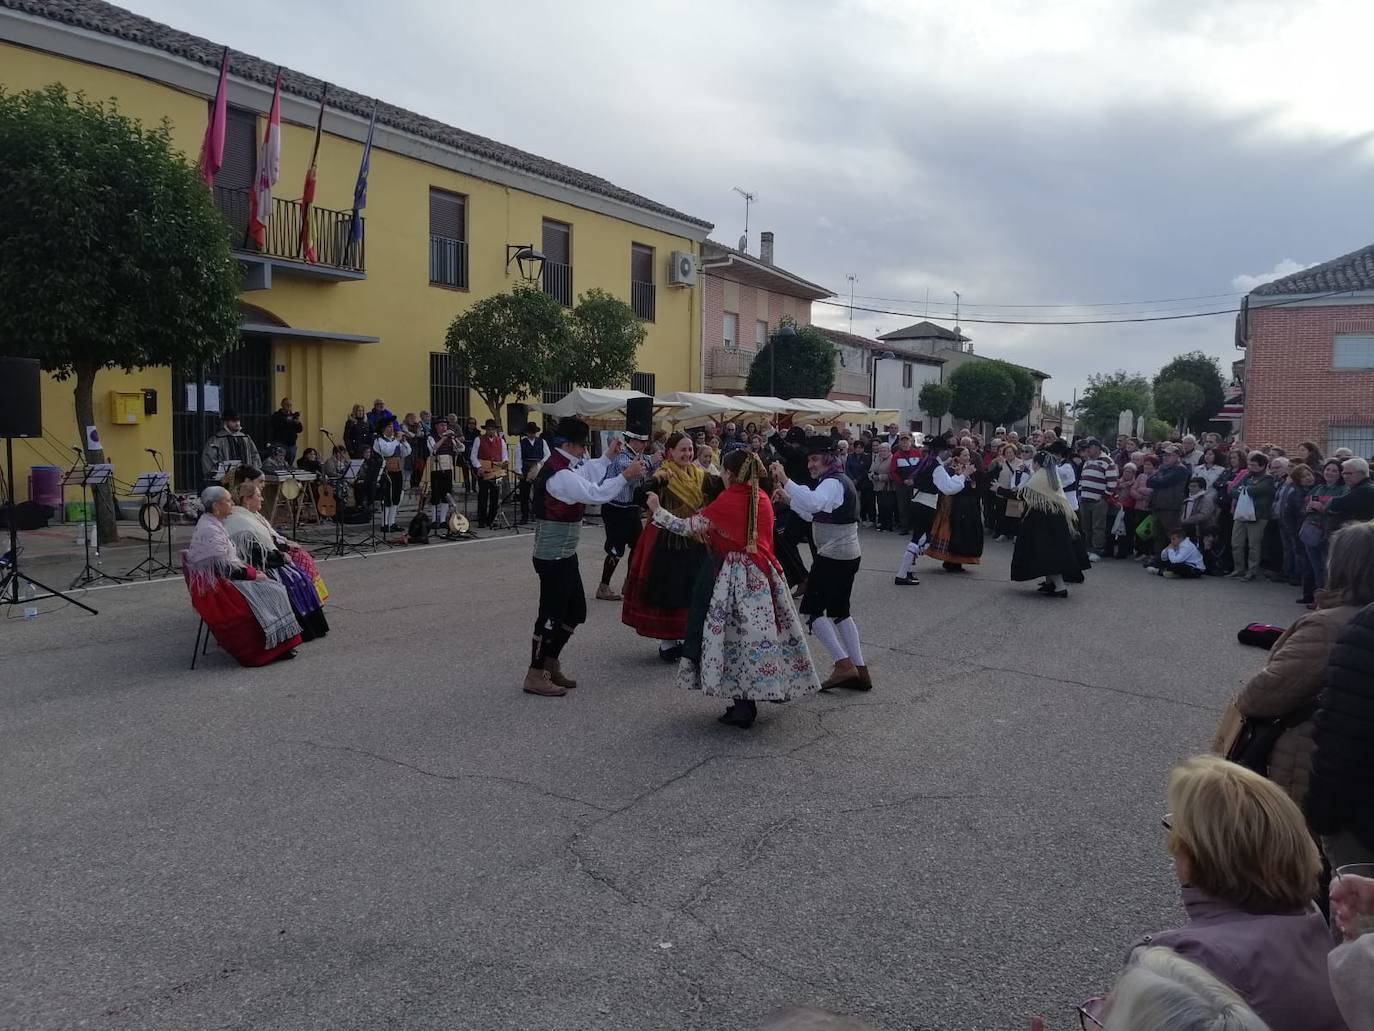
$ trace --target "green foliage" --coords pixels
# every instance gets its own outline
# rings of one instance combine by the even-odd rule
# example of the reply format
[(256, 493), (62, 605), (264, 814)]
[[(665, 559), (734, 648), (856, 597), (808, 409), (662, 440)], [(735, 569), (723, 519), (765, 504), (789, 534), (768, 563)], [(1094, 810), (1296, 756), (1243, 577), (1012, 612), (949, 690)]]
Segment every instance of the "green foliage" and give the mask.
[(0, 95), (0, 193), (6, 208), (0, 223), (0, 352), (33, 356), (58, 377), (93, 375), (101, 368), (132, 368), (212, 360), (239, 343), (239, 270), (230, 253), (226, 225), (197, 174), (173, 148), (167, 123), (152, 130), (121, 114), (114, 103), (91, 102), (55, 83), (42, 90)]
[(952, 392), (950, 412), (957, 417), (971, 422), (984, 421), (1000, 422), (1011, 407), (1016, 394), (1017, 387), (1003, 362), (978, 360), (963, 364), (950, 375), (948, 383)]
[(1170, 439), (1173, 430), (1166, 420), (1158, 418), (1148, 418), (1145, 424), (1145, 440), (1154, 443), (1158, 443)]
[(581, 295), (571, 317), (570, 344), (563, 358), (564, 368), (553, 379), (567, 377), (584, 386), (609, 389), (627, 386), (636, 361), (636, 355), (646, 336), (646, 328), (629, 305), (601, 289), (592, 289)]
[(1200, 410), (1205, 403), (1204, 390), (1187, 379), (1171, 379), (1156, 383), (1153, 392), (1156, 411), (1161, 418), (1178, 427), (1187, 422), (1192, 414)]
[(507, 398), (519, 401), (542, 390), (545, 385), (565, 373), (566, 355), (571, 346), (570, 324), (559, 302), (533, 286), (519, 286), (509, 293), (497, 294), (478, 301), (452, 321), (445, 338), (446, 347), (466, 372), (469, 383), (498, 421)]
[(1002, 367), (1009, 377), (1013, 386), (1013, 393), (1007, 409), (993, 421), (1000, 423), (1012, 423), (1029, 415), (1035, 394), (1035, 381), (1029, 371), (1020, 366), (994, 359), (994, 363)]
[(1202, 394), (1202, 401), (1192, 409), (1181, 416), (1181, 420), (1191, 426), (1199, 428), (1214, 418), (1224, 404), (1224, 381), (1217, 358), (1205, 354), (1199, 351), (1193, 351), (1176, 357), (1166, 364), (1154, 378), (1154, 387), (1173, 380), (1186, 380), (1197, 386)]
[(920, 409), (938, 421), (949, 413), (953, 397), (953, 393), (950, 387), (938, 382), (929, 382), (922, 387), (918, 395), (918, 404)]
[(1117, 432), (1120, 413), (1129, 409), (1135, 418), (1151, 413), (1153, 400), (1150, 384), (1141, 374), (1118, 370), (1109, 374), (1093, 374), (1088, 377), (1089, 386), (1078, 399), (1075, 409), (1078, 432), (1083, 435), (1093, 435), (1105, 439), (1114, 439)]
[(776, 396), (782, 398), (823, 398), (833, 389), (836, 371), (837, 353), (831, 342), (812, 326), (796, 329), (795, 335), (775, 334), (756, 355), (752, 363), (747, 381), (747, 392), (752, 395)]

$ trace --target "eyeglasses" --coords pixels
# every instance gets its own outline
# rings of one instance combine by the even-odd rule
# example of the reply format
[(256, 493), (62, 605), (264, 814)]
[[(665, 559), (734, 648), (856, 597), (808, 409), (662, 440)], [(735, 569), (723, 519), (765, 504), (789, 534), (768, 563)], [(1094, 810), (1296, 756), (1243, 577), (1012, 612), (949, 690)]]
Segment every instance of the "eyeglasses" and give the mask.
[(1081, 1031), (1091, 1031), (1096, 1028), (1097, 1030), (1106, 1026), (1084, 1006), (1080, 1005), (1076, 1007), (1079, 1018)]

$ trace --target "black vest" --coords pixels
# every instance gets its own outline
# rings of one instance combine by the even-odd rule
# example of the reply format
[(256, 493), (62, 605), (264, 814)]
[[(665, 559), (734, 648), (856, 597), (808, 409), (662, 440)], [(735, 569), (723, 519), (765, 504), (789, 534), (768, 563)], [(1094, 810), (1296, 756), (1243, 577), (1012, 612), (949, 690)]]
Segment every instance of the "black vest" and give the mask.
[(823, 477), (821, 482), (828, 478), (833, 478), (841, 485), (843, 493), (843, 502), (834, 511), (817, 513), (813, 517), (813, 522), (838, 525), (858, 523), (860, 509), (858, 493), (852, 480), (844, 473), (836, 473), (829, 477)]
[(540, 438), (536, 438), (532, 441), (526, 437), (521, 437), (519, 444), (523, 470), (527, 473), (532, 468), (544, 460), (544, 443)]

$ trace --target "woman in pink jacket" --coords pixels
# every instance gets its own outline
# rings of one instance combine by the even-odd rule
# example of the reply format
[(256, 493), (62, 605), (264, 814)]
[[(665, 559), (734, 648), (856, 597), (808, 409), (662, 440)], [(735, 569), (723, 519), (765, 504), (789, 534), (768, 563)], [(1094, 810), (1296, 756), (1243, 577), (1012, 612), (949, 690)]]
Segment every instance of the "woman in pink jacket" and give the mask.
[(1158, 471), (1160, 463), (1156, 455), (1149, 453), (1142, 456), (1141, 465), (1135, 476), (1130, 489), (1130, 497), (1133, 503), (1132, 514), (1127, 517), (1134, 520), (1129, 535), (1138, 560), (1144, 562), (1150, 561), (1153, 557), (1150, 539), (1141, 540), (1134, 531), (1149, 514), (1151, 491), (1147, 484), (1148, 478)]

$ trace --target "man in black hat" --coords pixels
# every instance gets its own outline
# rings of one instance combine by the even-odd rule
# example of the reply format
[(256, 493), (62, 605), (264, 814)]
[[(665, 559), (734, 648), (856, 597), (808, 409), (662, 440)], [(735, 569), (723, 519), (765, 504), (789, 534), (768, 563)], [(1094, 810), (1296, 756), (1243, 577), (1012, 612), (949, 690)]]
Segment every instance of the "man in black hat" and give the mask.
[(520, 506), (520, 523), (525, 524), (530, 521), (530, 501), (532, 494), (534, 480), (543, 464), (550, 456), (551, 450), (548, 444), (540, 435), (540, 426), (535, 422), (529, 421), (525, 424), (523, 435), (517, 443), (514, 460), (514, 469), (518, 482), (518, 494)]
[(461, 461), (465, 446), (462, 439), (446, 418), (440, 417), (433, 420), (431, 434), (427, 442), (430, 459), (430, 504), (434, 513), (434, 526), (441, 528), (446, 528), (449, 511), (449, 498), (453, 490), (454, 472)]
[(812, 525), (816, 554), (798, 610), (810, 619), (812, 632), (823, 642), (834, 660), (834, 670), (822, 684), (822, 691), (838, 687), (867, 691), (873, 686), (862, 654), (859, 633), (850, 608), (853, 583), (860, 566), (861, 554), (858, 534), (859, 498), (854, 482), (844, 473), (834, 437), (813, 435), (806, 442), (808, 473), (817, 485), (813, 488), (790, 479), (783, 463), (774, 463), (770, 471), (778, 488), (776, 499)]
[(586, 620), (586, 598), (576, 555), (586, 504), (604, 504), (644, 474), (644, 462), (637, 459), (629, 463), (622, 473), (605, 478), (607, 462), (623, 449), (619, 441), (611, 442), (605, 458), (585, 461), (589, 428), (584, 421), (574, 418), (560, 419), (553, 436), (554, 449), (536, 477), (531, 500), (535, 523), (533, 564), (540, 581), (539, 608), (533, 636), (530, 665), (522, 686), (525, 692), (546, 696), (560, 696), (576, 686), (576, 681), (562, 675), (561, 652), (577, 626)]
[(484, 424), (482, 434), (470, 449), (471, 466), (478, 478), (478, 527), (491, 529), (500, 505), (500, 481), (509, 465), (509, 455), (506, 442), (500, 431), (500, 424), (494, 419), (488, 419)]
[[(636, 496), (635, 483), (628, 483), (621, 492), (602, 506), (601, 511), (606, 536), (602, 576), (595, 595), (599, 601), (622, 601), (622, 595), (611, 588), (610, 583), (620, 560), (634, 549), (642, 532), (641, 505)], [(605, 478), (621, 475), (633, 461), (641, 461), (650, 474), (659, 463), (646, 454), (653, 419), (632, 417), (642, 413), (627, 413), (624, 448), (613, 457), (608, 456)]]
[(261, 468), (261, 461), (258, 449), (250, 436), (243, 432), (238, 414), (234, 409), (226, 408), (221, 412), (222, 428), (208, 439), (203, 449), (201, 459), (203, 477), (208, 484), (214, 482), (214, 473), (219, 464), (226, 461), (238, 461), (243, 465)]

